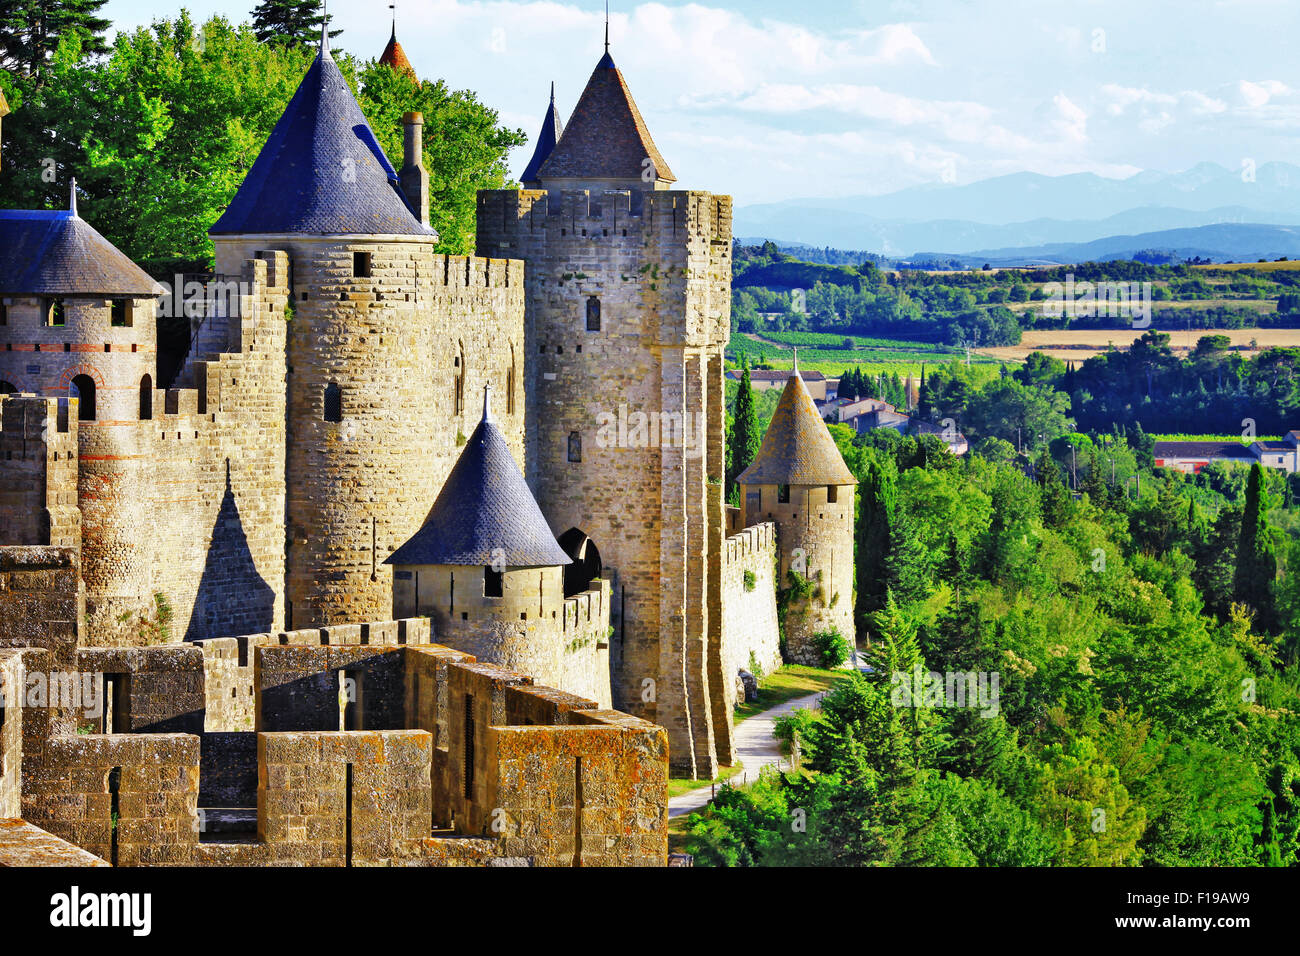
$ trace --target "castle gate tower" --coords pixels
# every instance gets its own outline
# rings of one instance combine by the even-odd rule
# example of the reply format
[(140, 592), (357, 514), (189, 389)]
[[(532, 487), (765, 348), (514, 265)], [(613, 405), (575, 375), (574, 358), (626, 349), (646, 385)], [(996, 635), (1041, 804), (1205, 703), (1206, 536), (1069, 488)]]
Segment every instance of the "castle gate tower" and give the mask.
[(711, 778), (720, 763), (732, 763), (731, 716), (723, 701), (721, 655), (721, 557), (724, 529), (724, 429), (723, 354), (730, 326), (731, 198), (672, 189), (675, 177), (656, 147), (620, 71), (606, 51), (553, 150), (529, 174), (539, 189), (481, 193), (478, 220), (479, 253), (525, 259), (528, 333), (528, 476), (553, 531), (593, 541), (614, 579), (612, 660), (614, 705), (667, 727), (674, 773)]
[[(523, 264), (435, 254), (438, 234), (423, 220), (428, 205), (403, 193), (397, 173), (380, 148), (323, 37), (319, 53), (227, 211), (212, 229), (219, 272), (269, 249), (288, 252), (292, 304), (288, 311), (286, 624), (298, 628), (389, 618), (392, 612), (392, 571), (383, 561), (418, 530), (479, 416), (471, 396), (490, 381), (502, 389), (501, 429), (518, 460), (523, 461)], [(422, 178), (422, 117), (408, 113), (404, 173), (417, 185)]]
[(854, 563), (854, 511), (856, 480), (843, 460), (798, 370), (797, 359), (753, 464), (738, 478), (746, 527), (770, 521), (777, 524), (780, 561), (778, 588), (793, 590), (783, 618), (787, 658), (794, 663), (822, 667), (815, 636), (837, 630), (847, 641), (851, 652), (856, 645), (853, 611)]

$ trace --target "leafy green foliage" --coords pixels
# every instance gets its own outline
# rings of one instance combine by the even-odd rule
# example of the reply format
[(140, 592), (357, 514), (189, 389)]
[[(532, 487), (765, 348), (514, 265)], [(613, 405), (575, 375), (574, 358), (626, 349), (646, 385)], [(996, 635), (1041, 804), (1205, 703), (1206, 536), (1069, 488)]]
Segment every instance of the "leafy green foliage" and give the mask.
[[(65, 37), (39, 79), (0, 70), (0, 83), (16, 112), (5, 120), (4, 170), (0, 178), (0, 204), (12, 208), (67, 208), (69, 178), (77, 177), (82, 214), (129, 256), (154, 272), (199, 271), (211, 263), (212, 245), (206, 233), (229, 204), (312, 61), (315, 46), (290, 43), (261, 43), (252, 29), (217, 17), (198, 27), (184, 11), (179, 17), (117, 36), (107, 58), (91, 59), (74, 32)], [(413, 109), (426, 114), (425, 159), (431, 178), (431, 215), (442, 236), (441, 252), (472, 253), (477, 189), (506, 186), (508, 149), (525, 141), (522, 132), (499, 127), (497, 113), (480, 103), (471, 92), (449, 90), (442, 81), (417, 84), (407, 76), (371, 63), (362, 67), (360, 104), (388, 156), (401, 164), (401, 113)], [(355, 85), (359, 68), (351, 58), (336, 50), (335, 59), (348, 81)]]
[[(824, 698), (821, 709), (782, 720), (782, 740), (800, 740), (801, 769), (768, 777), (691, 819), (690, 845), (701, 861), (739, 865), (1235, 866), (1300, 864), (1300, 638), (1300, 517), (1280, 505), (1289, 477), (1262, 469), (1213, 469), (1187, 476), (1152, 467), (1149, 436), (1137, 428), (1076, 434), (1054, 395), (1060, 368), (1044, 361), (1024, 375), (966, 388), (945, 373), (926, 377), (929, 401), (995, 405), (989, 397), (1030, 394), (1060, 415), (1055, 428), (1022, 444), (993, 435), (962, 461), (891, 432), (859, 435), (832, 426), (831, 432), (860, 484), (857, 536), (859, 634), (870, 673), (853, 675)], [(919, 706), (898, 691), (905, 677), (928, 673), (998, 676), (997, 707)], [(1079, 494), (1066, 489), (1076, 470)]]

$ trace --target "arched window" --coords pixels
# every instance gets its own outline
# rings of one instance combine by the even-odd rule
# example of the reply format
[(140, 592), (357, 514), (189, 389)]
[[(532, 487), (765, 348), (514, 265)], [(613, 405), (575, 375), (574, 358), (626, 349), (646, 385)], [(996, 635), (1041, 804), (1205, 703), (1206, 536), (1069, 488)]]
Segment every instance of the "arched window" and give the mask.
[(78, 417), (80, 421), (94, 421), (96, 417), (96, 388), (94, 380), (88, 375), (82, 374), (73, 378), (69, 388), (70, 397), (79, 398), (79, 413)]
[(602, 560), (596, 546), (586, 534), (578, 529), (570, 529), (558, 538), (559, 546), (574, 560), (571, 564), (564, 567), (564, 592), (566, 599), (585, 592), (589, 589), (591, 582), (601, 576), (603, 569)]
[(151, 376), (147, 374), (142, 379), (140, 384), (139, 405), (139, 420), (151, 420), (153, 416), (153, 382)]
[(570, 433), (568, 440), (568, 461), (572, 463), (580, 463), (582, 460), (582, 438), (579, 432), (575, 431)]
[(331, 382), (325, 387), (324, 398), (324, 420), (328, 422), (337, 423), (342, 421), (343, 416), (341, 387), (335, 382)]
[(597, 332), (601, 330), (601, 300), (597, 297), (593, 296), (588, 298), (586, 311), (587, 317), (587, 331), (592, 332)]

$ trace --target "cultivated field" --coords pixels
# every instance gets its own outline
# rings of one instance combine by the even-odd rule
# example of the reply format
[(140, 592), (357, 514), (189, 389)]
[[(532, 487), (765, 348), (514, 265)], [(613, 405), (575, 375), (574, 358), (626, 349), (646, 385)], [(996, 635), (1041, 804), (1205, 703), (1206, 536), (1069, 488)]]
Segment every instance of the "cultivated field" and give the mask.
[[(1058, 359), (1079, 362), (1106, 351), (1111, 347), (1126, 349), (1145, 334), (1145, 330), (1119, 329), (1026, 331), (1019, 346), (978, 350), (980, 354), (1008, 362), (1021, 362), (1032, 352), (1040, 351)], [(1193, 329), (1190, 334), (1185, 331), (1171, 332), (1171, 346), (1177, 353), (1190, 351), (1201, 337), (1208, 335), (1224, 335), (1230, 339), (1233, 346), (1251, 351), (1278, 346), (1300, 347), (1300, 330), (1276, 329), (1209, 330)]]

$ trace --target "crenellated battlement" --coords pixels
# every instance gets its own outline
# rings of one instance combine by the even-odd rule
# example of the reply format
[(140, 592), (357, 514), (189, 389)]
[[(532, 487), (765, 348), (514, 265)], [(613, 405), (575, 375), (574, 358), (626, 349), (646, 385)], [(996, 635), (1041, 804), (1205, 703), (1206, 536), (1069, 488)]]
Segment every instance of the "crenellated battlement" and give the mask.
[(775, 523), (770, 522), (750, 527), (726, 539), (724, 550), (724, 561), (728, 564), (745, 561), (754, 554), (775, 554), (777, 530)]
[(480, 191), (478, 202), (479, 254), (524, 253), (535, 244), (554, 244), (559, 241), (620, 242), (627, 238), (639, 244), (654, 241), (677, 245), (693, 240), (720, 244), (730, 256), (733, 198), (700, 191), (652, 191), (610, 190), (599, 193), (586, 190), (555, 193), (542, 190), (508, 191)]
[(0, 530), (0, 545), (49, 545), (79, 548), (81, 521), (77, 492), (79, 451), (77, 398), (49, 398), (26, 394), (0, 395)]

